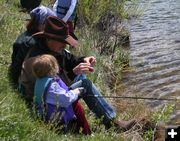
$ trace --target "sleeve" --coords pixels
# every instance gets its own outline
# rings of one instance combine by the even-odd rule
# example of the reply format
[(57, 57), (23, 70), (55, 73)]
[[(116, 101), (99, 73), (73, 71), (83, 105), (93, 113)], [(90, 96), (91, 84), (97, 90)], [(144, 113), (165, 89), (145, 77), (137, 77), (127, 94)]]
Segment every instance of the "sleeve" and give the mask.
[(53, 10), (56, 14), (57, 12), (57, 10), (58, 0), (56, 0), (53, 6)]
[(56, 82), (52, 82), (52, 83), (49, 88), (48, 91), (46, 99), (46, 102), (53, 105), (57, 105), (63, 107), (67, 107), (71, 105), (72, 103), (78, 99), (78, 94), (71, 90), (66, 91), (64, 88), (60, 87), (60, 85)]
[(75, 67), (79, 64), (83, 62), (84, 62), (84, 58), (86, 58), (84, 56), (80, 57), (78, 57), (74, 55), (69, 52), (68, 53), (65, 49), (63, 52), (64, 58), (65, 60), (63, 61), (65, 61), (63, 65), (63, 66), (67, 72), (68, 77), (72, 80), (74, 79), (76, 75), (73, 73), (73, 71), (74, 67)]
[(69, 8), (69, 9), (66, 14), (62, 20), (66, 22), (67, 22), (67, 21), (73, 13), (75, 9), (77, 2), (77, 0), (71, 0), (71, 4)]

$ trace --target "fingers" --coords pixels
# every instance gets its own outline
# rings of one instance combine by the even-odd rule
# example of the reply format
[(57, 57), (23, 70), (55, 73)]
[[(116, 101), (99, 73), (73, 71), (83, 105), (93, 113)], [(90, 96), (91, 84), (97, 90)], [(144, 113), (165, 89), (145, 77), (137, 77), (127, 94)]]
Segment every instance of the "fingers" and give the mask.
[(96, 63), (96, 58), (91, 58), (90, 61), (91, 66), (94, 66)]
[(73, 72), (78, 75), (79, 74), (83, 74), (86, 73), (84, 74), (91, 72), (95, 71), (94, 70), (94, 69), (90, 64), (86, 63), (81, 63), (73, 69)]
[(93, 56), (88, 57), (84, 58), (84, 60), (85, 62), (91, 64), (89, 65), (94, 66), (96, 63), (96, 58)]
[(88, 63), (81, 63), (77, 66), (83, 67), (87, 67), (91, 65)]
[(96, 58), (94, 56), (90, 56), (89, 59), (90, 64), (91, 63), (96, 62)]
[[(94, 68), (88, 65), (84, 66), (80, 65), (79, 68), (79, 74), (87, 73), (92, 72), (93, 69), (94, 71)], [(91, 70), (91, 71), (90, 72), (90, 70)]]

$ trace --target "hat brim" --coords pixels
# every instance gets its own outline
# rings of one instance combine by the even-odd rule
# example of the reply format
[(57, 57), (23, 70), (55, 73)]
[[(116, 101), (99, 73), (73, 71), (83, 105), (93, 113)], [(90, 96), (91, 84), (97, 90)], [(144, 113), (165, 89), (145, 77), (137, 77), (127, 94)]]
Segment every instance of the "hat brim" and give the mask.
[(78, 43), (79, 42), (75, 39), (70, 35), (69, 35), (65, 38), (64, 38), (60, 36), (56, 36), (53, 34), (49, 34), (42, 31), (43, 32), (38, 32), (32, 35), (34, 37), (47, 38), (62, 42), (70, 45), (74, 47), (77, 47)]
[(72, 32), (69, 32), (70, 37), (71, 36), (76, 40), (78, 40), (77, 36)]

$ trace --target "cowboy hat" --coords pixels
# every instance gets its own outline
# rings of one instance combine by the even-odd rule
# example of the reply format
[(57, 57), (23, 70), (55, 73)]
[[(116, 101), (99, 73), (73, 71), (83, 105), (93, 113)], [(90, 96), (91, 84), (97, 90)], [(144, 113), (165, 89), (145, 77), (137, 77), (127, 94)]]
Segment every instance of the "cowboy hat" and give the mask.
[(47, 17), (47, 18), (45, 22), (45, 26), (43, 31), (39, 32), (36, 33), (31, 36), (36, 37), (42, 37), (51, 39), (62, 42), (66, 43), (74, 47), (76, 47), (78, 43), (78, 41), (73, 38), (69, 33), (68, 27), (66, 23), (57, 17), (55, 16), (51, 16)]

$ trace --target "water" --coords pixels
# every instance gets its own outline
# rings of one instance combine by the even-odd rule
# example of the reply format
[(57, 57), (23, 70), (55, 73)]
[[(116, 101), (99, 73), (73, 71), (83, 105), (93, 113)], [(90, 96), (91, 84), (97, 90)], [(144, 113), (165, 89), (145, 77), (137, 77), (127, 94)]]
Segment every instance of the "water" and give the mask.
[[(127, 23), (129, 23), (130, 39), (130, 58), (131, 56), (130, 64), (134, 70), (134, 71), (124, 75), (123, 83), (124, 83), (127, 89), (124, 90), (124, 94), (129, 95), (135, 95), (147, 97), (168, 98), (176, 97), (180, 98), (180, 0), (140, 0), (140, 5), (145, 8), (143, 14), (140, 18), (132, 19)], [(160, 105), (164, 104), (164, 102), (150, 101), (148, 103), (151, 107), (156, 107)], [(172, 120), (180, 119), (180, 110), (176, 109), (176, 110), (172, 116)]]

